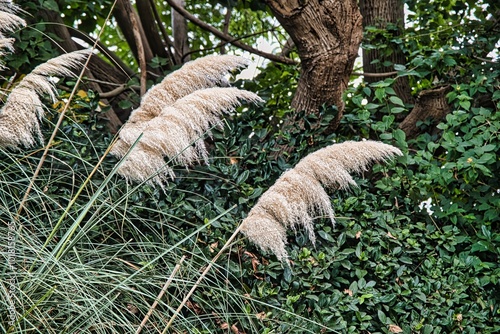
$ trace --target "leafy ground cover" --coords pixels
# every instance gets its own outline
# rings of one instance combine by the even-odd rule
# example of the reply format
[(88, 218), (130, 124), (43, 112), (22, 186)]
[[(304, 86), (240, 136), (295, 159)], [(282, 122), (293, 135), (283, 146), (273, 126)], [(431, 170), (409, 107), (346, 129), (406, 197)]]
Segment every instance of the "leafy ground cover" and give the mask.
[[(428, 41), (409, 30), (409, 41), (393, 40), (411, 56), (408, 66), (395, 66), (400, 75), (408, 75), (416, 91), (431, 87), (436, 76), (451, 87), (446, 99), (453, 110), (441, 121), (427, 120), (419, 123), (420, 135), (409, 139), (399, 127), (400, 116), (412, 109), (394, 94), (394, 79), (350, 87), (346, 95), (346, 111), (338, 132), (326, 135), (325, 131), (337, 108), (325, 105), (319, 125), (316, 116), (288, 110), (298, 74), (295, 67), (271, 64), (253, 81), (235, 84), (258, 94), (265, 100), (265, 104), (240, 108), (207, 138), (211, 164), (191, 167), (174, 167), (177, 178), (167, 184), (164, 191), (149, 185), (129, 184), (115, 172), (118, 160), (105, 154), (113, 139), (99, 117), (104, 107), (95, 93), (82, 91), (75, 98), (51, 146), (41, 171), (33, 178), (43, 153), (40, 147), (24, 151), (0, 150), (0, 253), (11, 265), (0, 268), (0, 328), (7, 333), (322, 333), (492, 333), (500, 331), (500, 227), (499, 147), (500, 137), (498, 64), (485, 63), (472, 57), (471, 47), (458, 48), (456, 43), (467, 24), (437, 36), (454, 40), (448, 46), (437, 38)], [(313, 247), (303, 230), (290, 231), (288, 241), (289, 262), (286, 266), (241, 237), (235, 239), (200, 283), (201, 272), (209, 265), (262, 194), (285, 171), (293, 167), (304, 156), (330, 143), (364, 139), (378, 140), (397, 146), (405, 155), (356, 178), (359, 187), (330, 194), (337, 224), (318, 216), (314, 223), (318, 242)], [(54, 105), (42, 123), (47, 139), (55, 127), (62, 106)], [(297, 120), (286, 125), (281, 121), (292, 114)], [(197, 291), (183, 304), (183, 299), (194, 286)], [(33, 180), (32, 190), (26, 200), (23, 196)], [(12, 328), (8, 325), (13, 313), (17, 320)], [(294, 148), (283, 152), (282, 145)]]

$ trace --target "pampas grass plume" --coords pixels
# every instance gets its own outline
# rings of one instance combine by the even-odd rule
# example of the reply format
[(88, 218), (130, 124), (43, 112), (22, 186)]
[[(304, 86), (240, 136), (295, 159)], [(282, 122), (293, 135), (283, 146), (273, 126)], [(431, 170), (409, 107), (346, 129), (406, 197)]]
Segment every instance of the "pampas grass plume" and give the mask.
[(37, 142), (43, 142), (43, 137), (40, 129), (39, 120), (44, 114), (43, 105), (40, 96), (46, 95), (50, 98), (52, 102), (56, 102), (56, 88), (54, 84), (51, 80), (51, 76), (75, 76), (72, 70), (81, 67), (83, 61), (89, 54), (90, 50), (83, 50), (69, 53), (53, 58), (46, 62), (38, 66), (30, 73), (23, 78), (19, 83), (10, 93), (5, 104), (0, 110), (0, 146), (18, 149), (22, 146), (29, 147), (34, 146)]
[(302, 226), (308, 234), (313, 245), (315, 241), (313, 225), (313, 219), (317, 216), (327, 216), (334, 224), (334, 214), (331, 204), (330, 198), (325, 190), (345, 189), (351, 186), (356, 186), (356, 183), (350, 174), (364, 172), (374, 162), (383, 162), (396, 155), (402, 155), (401, 151), (393, 146), (379, 142), (369, 140), (360, 142), (349, 141), (339, 144), (334, 144), (319, 150), (305, 157), (292, 169), (284, 173), (259, 199), (242, 223), (241, 232), (247, 236), (250, 241), (265, 251), (269, 251), (276, 255), (278, 259), (282, 261), (287, 258), (286, 243), (286, 234), (288, 229), (295, 230), (297, 226)]
[(228, 86), (227, 77), (232, 71), (246, 66), (248, 62), (245, 58), (231, 55), (215, 55), (199, 58), (187, 63), (182, 67), (169, 75), (160, 83), (152, 88), (144, 95), (138, 108), (133, 111), (129, 119), (120, 131), (119, 138), (110, 152), (118, 158), (124, 157), (140, 136), (140, 139), (118, 168), (118, 173), (130, 181), (145, 182), (163, 187), (169, 178), (175, 178), (173, 171), (165, 165), (165, 158), (186, 167), (202, 161), (208, 164), (208, 153), (203, 140), (204, 134), (210, 134), (210, 129), (220, 124), (222, 114), (231, 112), (244, 101), (249, 102), (257, 102), (262, 101), (256, 94)]
[[(146, 123), (142, 137), (119, 168), (118, 173), (128, 179), (138, 182), (147, 181), (151, 175), (157, 174), (149, 183), (163, 186), (167, 181), (168, 177), (172, 178), (176, 177), (170, 168), (164, 167), (165, 163), (164, 158), (167, 157), (177, 164), (188, 166), (194, 163), (203, 161), (208, 164), (208, 153), (202, 137), (212, 127), (220, 124), (220, 117), (225, 113), (229, 113), (243, 101), (250, 102), (258, 102), (262, 100), (255, 94), (248, 91), (227, 87), (213, 87), (196, 91), (176, 101), (171, 106), (165, 107), (159, 115)], [(162, 168), (166, 169), (161, 172)]]
[(176, 101), (181, 98), (188, 95), (197, 90), (219, 86), (228, 86), (226, 77), (233, 71), (244, 67), (248, 65), (248, 60), (242, 57), (233, 55), (210, 55), (185, 63), (182, 67), (168, 75), (158, 84), (150, 88), (147, 93), (143, 96), (139, 107), (131, 113), (129, 119), (120, 130), (118, 143), (112, 149), (111, 153), (119, 158), (122, 157), (145, 129), (147, 122), (158, 116), (164, 108), (171, 105)]
[[(4, 36), (4, 32), (13, 32), (15, 29), (26, 26), (26, 21), (15, 14), (17, 12), (21, 10), (10, 1), (0, 1), (0, 57), (4, 56), (9, 52), (13, 52), (14, 50), (13, 46), (14, 40), (13, 38), (8, 38)], [(4, 69), (4, 65), (0, 62), (0, 69)]]

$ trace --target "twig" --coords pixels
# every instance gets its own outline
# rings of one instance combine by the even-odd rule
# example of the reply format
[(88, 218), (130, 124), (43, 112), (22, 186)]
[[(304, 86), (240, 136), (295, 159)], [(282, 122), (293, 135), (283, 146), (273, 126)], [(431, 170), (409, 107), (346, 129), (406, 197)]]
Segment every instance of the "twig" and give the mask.
[(129, 3), (127, 2), (130, 7), (130, 20), (132, 25), (132, 29), (137, 49), (137, 54), (140, 67), (140, 85), (141, 87), (140, 92), (141, 97), (146, 93), (147, 87), (147, 66), (145, 56), (145, 52), (140, 31), (135, 12)]
[(170, 319), (162, 333), (165, 334), (172, 324), (173, 322), (179, 314), (182, 309), (192, 295), (215, 263), (222, 254), (229, 246), (230, 244), (235, 238), (242, 228), (243, 224), (239, 224), (241, 225), (235, 230), (231, 236), (226, 242), (221, 249), (210, 262), (205, 269), (191, 289), (185, 297)]
[(170, 48), (171, 47), (175, 49), (173, 42), (169, 37), (168, 33), (167, 33), (157, 9), (154, 0), (150, 0), (150, 7), (152, 11), (155, 18), (156, 22), (163, 37), (167, 46), (166, 48), (170, 61), (171, 65), (179, 65), (175, 63), (175, 59)]
[(178, 264), (174, 267), (174, 269), (160, 292), (141, 323), (135, 333), (135, 334), (139, 334), (142, 330), (151, 315), (166, 291), (180, 267), (186, 257), (187, 256), (183, 255), (180, 260)]
[[(101, 94), (98, 95), (102, 98), (108, 98), (116, 96), (128, 89), (133, 89), (134, 87), (126, 85), (127, 84), (123, 84), (112, 90), (111, 91), (99, 93)], [(139, 89), (141, 88), (139, 87), (138, 87)]]
[[(221, 31), (225, 34), (228, 34), (229, 32), (229, 28), (232, 11), (232, 9), (231, 5), (229, 5), (226, 10), (226, 12), (224, 18), (223, 31)], [(221, 54), (225, 54), (227, 52), (223, 44), (220, 48), (220, 52)]]
[(261, 51), (250, 46), (246, 44), (239, 42), (234, 38), (232, 36), (228, 35), (208, 24), (199, 19), (180, 6), (179, 6), (172, 0), (166, 0), (169, 5), (179, 13), (196, 25), (203, 29), (208, 31), (216, 36), (221, 39), (226, 41), (235, 46), (249, 52), (263, 57), (276, 62), (293, 65), (298, 63), (293, 59)]
[(493, 60), (477, 56), (473, 56), (473, 58), (474, 58), (481, 61), (492, 64), (498, 64), (498, 62), (493, 61)]

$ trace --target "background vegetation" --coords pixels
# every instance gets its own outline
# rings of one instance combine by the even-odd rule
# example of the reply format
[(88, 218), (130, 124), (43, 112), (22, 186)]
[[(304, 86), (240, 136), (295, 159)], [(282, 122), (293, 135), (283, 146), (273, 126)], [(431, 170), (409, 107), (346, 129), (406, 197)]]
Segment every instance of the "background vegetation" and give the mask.
[[(143, 319), (148, 319), (142, 333), (492, 333), (500, 330), (500, 178), (499, 58), (496, 52), (500, 31), (496, 1), (432, 1), (407, 1), (409, 13), (403, 33), (392, 26), (365, 26), (363, 47), (385, 56), (397, 50), (404, 54), (406, 63), (385, 63), (397, 76), (360, 81), (356, 74), (344, 94), (345, 110), (336, 132), (327, 131), (339, 108), (325, 104), (316, 114), (290, 108), (300, 75), (297, 65), (269, 62), (253, 80), (238, 80), (234, 85), (253, 91), (265, 100), (264, 105), (241, 108), (207, 139), (211, 149), (211, 165), (174, 169), (178, 177), (168, 184), (166, 191), (146, 185), (128, 184), (114, 173), (117, 161), (105, 154), (115, 134), (108, 129), (110, 108), (122, 119), (137, 104), (140, 78), (129, 74), (123, 94), (105, 99), (96, 90), (85, 85), (71, 101), (66, 100), (75, 84), (71, 79), (59, 83), (61, 103), (50, 106), (42, 125), (47, 139), (53, 131), (63, 104), (71, 105), (51, 145), (40, 173), (34, 177), (44, 146), (22, 151), (0, 150), (0, 252), (7, 260), (9, 227), (16, 222), (15, 271), (4, 265), (0, 270), (0, 329), (7, 333), (136, 333)], [(302, 230), (289, 234), (289, 268), (240, 237), (230, 245), (167, 329), (167, 324), (186, 295), (262, 193), (283, 173), (307, 154), (336, 141), (375, 139), (397, 146), (406, 154), (386, 166), (378, 166), (358, 179), (359, 188), (331, 194), (337, 218), (336, 226), (318, 216), (315, 226), (319, 238), (313, 248)], [(44, 9), (64, 14), (65, 25), (96, 37), (101, 26), (105, 28), (100, 38), (135, 74), (139, 66), (115, 25), (117, 20), (106, 21), (113, 3), (66, 1), (21, 2), (20, 6), (32, 15), (33, 23), (13, 34), (16, 52), (3, 58), (7, 66), (0, 76), (4, 94), (34, 66), (59, 54), (60, 38), (35, 13)], [(212, 8), (233, 8), (229, 31), (250, 45), (256, 42), (256, 32), (284, 44), (287, 35), (263, 4), (248, 1), (198, 4), (188, 1), (186, 8), (211, 25), (224, 30), (224, 16)], [(420, 92), (444, 87), (447, 111), (442, 118), (430, 117), (419, 120), (415, 131), (408, 133), (400, 125), (417, 104)], [(206, 50), (192, 53), (191, 57), (220, 51), (220, 46), (210, 33), (189, 23), (191, 48)], [(148, 65), (158, 73), (148, 77), (148, 87), (179, 65), (157, 54)], [(400, 78), (407, 78), (414, 101), (407, 102), (394, 88)], [(157, 4), (166, 25), (170, 24), (169, 6)], [(149, 318), (147, 314), (166, 282), (165, 293)], [(8, 318), (13, 304), (18, 321), (9, 329)], [(10, 298), (8, 281), (15, 279), (15, 299)], [(32, 189), (24, 202), (23, 198), (31, 182)], [(228, 52), (241, 52), (227, 46)], [(291, 59), (299, 60), (292, 50)]]

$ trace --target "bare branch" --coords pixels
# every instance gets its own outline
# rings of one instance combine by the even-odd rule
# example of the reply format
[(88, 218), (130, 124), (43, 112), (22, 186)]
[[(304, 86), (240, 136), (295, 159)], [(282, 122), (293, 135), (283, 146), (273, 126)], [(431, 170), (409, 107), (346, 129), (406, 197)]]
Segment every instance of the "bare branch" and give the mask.
[(137, 53), (140, 67), (140, 84), (141, 88), (140, 95), (143, 96), (147, 89), (147, 66), (145, 56), (145, 51), (141, 34), (138, 21), (134, 11), (132, 9), (130, 12), (130, 20), (132, 25), (132, 29), (136, 44), (137, 49)]
[(154, 16), (164, 40), (168, 47), (166, 49), (168, 53), (171, 64), (176, 65), (177, 65), (173, 55), (170, 49), (172, 47), (173, 49), (173, 43), (170, 39), (168, 34), (166, 31), (156, 7), (154, 0), (150, 0), (150, 5), (153, 12)]
[(169, 5), (178, 12), (193, 23), (201, 28), (210, 32), (219, 38), (220, 38), (237, 47), (249, 52), (263, 57), (276, 62), (293, 65), (298, 63), (292, 59), (261, 51), (241, 42), (229, 35), (225, 34), (219, 30), (210, 25), (209, 25), (196, 17), (183, 8), (179, 6), (172, 0), (166, 0)]
[(110, 50), (101, 42), (96, 40), (85, 33), (72, 27), (68, 27), (71, 36), (78, 38), (92, 45), (96, 44), (96, 48), (107, 58), (121, 70), (129, 76), (127, 77), (132, 77), (136, 76), (136, 73), (118, 57), (115, 53)]

